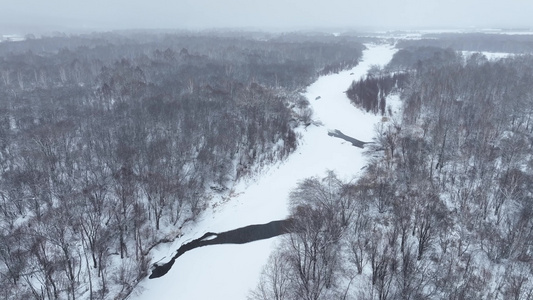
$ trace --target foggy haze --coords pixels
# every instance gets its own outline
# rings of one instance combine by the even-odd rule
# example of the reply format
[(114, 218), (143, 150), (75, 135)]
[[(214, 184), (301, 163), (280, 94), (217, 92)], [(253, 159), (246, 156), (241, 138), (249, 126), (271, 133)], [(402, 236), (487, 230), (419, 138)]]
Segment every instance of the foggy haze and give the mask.
[(264, 1), (242, 0), (150, 0), (101, 0), (83, 1), (61, 0), (0, 0), (0, 31), (13, 30), (28, 32), (36, 30), (67, 30), (152, 29), (188, 29), (233, 28), (275, 30), (332, 28), (393, 29), (430, 28), (464, 28), (513, 27), (528, 28), (533, 27), (533, 20), (529, 15), (533, 8), (533, 1), (523, 0), (496, 1), (492, 0), (369, 0), (330, 0), (326, 1), (306, 0), (278, 0)]

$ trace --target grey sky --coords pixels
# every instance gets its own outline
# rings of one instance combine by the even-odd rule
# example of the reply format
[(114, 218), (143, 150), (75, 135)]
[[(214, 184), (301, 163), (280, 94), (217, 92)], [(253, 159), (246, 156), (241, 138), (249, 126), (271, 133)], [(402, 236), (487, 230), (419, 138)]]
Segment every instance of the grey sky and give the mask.
[(90, 30), (140, 28), (175, 28), (192, 29), (234, 27), (274, 29), (327, 28), (337, 27), (401, 29), (416, 27), (533, 27), (533, 19), (530, 15), (533, 11), (533, 1), (529, 0), (351, 0), (208, 0), (42, 0), (0, 0), (0, 29), (12, 26), (37, 26), (56, 29), (76, 29), (85, 28)]

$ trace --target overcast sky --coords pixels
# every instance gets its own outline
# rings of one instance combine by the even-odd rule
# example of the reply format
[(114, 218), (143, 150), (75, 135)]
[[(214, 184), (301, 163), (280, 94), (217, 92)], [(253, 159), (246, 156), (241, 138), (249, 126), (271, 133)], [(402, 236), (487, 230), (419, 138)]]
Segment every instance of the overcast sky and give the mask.
[(169, 28), (192, 29), (221, 28), (289, 29), (308, 29), (346, 27), (357, 28), (402, 29), (426, 27), (436, 28), (465, 27), (518, 27), (533, 28), (533, 0), (339, 0), (143, 0), (0, 0), (0, 25), (5, 29), (10, 27), (31, 28), (35, 26), (59, 30), (76, 29), (100, 30), (142, 28)]

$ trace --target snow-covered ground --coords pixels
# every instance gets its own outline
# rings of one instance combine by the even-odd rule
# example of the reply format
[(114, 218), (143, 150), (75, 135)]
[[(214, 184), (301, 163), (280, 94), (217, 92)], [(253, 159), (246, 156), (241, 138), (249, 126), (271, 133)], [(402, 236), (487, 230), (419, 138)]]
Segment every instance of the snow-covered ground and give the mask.
[(514, 55), (513, 53), (497, 52), (490, 52), (482, 51), (484, 52), (470, 51), (462, 51), (463, 56), (468, 57), (476, 53), (480, 53), (485, 56), (488, 60), (497, 60), (497, 59), (509, 57)]
[(17, 34), (1, 34), (0, 37), (0, 42), (5, 41), (10, 41), (14, 42), (19, 41), (24, 41), (25, 39), (26, 38), (22, 36)]
[[(323, 126), (312, 125), (300, 130), (302, 136), (298, 149), (283, 162), (275, 165), (252, 182), (241, 182), (233, 189), (231, 198), (224, 200), (220, 200), (203, 214), (202, 218), (189, 229), (184, 229), (185, 235), (171, 245), (163, 245), (151, 252), (156, 261), (167, 262), (183, 242), (196, 238), (209, 231), (218, 232), (229, 230), (248, 225), (266, 223), (270, 221), (284, 219), (288, 214), (287, 203), (289, 194), (299, 181), (312, 176), (324, 176), (327, 170), (334, 170), (341, 179), (352, 180), (366, 164), (362, 154), (363, 150), (355, 147), (344, 140), (328, 136), (328, 129), (338, 129), (348, 135), (363, 141), (371, 141), (374, 134), (374, 125), (381, 121), (381, 117), (365, 113), (352, 106), (344, 93), (352, 81), (364, 76), (371, 65), (385, 65), (396, 51), (392, 45), (382, 45), (368, 45), (358, 66), (351, 70), (319, 78), (315, 83), (308, 87), (306, 94), (314, 110), (314, 120), (322, 122)], [(262, 269), (280, 238), (274, 238), (241, 245), (218, 245), (198, 248), (188, 252), (176, 260), (171, 270), (161, 278), (143, 281), (131, 297), (138, 300), (193, 299), (246, 299), (250, 290), (256, 287)]]

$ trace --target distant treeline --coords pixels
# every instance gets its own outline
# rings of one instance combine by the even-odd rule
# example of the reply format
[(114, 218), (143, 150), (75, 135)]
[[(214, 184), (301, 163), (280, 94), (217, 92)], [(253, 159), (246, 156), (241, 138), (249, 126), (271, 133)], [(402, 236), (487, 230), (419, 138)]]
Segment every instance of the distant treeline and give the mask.
[(513, 53), (533, 53), (533, 35), (529, 34), (499, 34), (477, 33), (437, 33), (423, 35), (423, 38), (419, 40), (402, 40), (397, 43), (397, 47), (401, 49), (412, 47), (430, 46), (444, 48), (451, 48), (458, 51), (479, 51)]
[(386, 71), (407, 70), (420, 70), (423, 68), (428, 69), (461, 62), (462, 56), (453, 49), (449, 48), (443, 48), (431, 46), (422, 46), (420, 47), (410, 47), (398, 50), (395, 54), (392, 59), (386, 67)]

